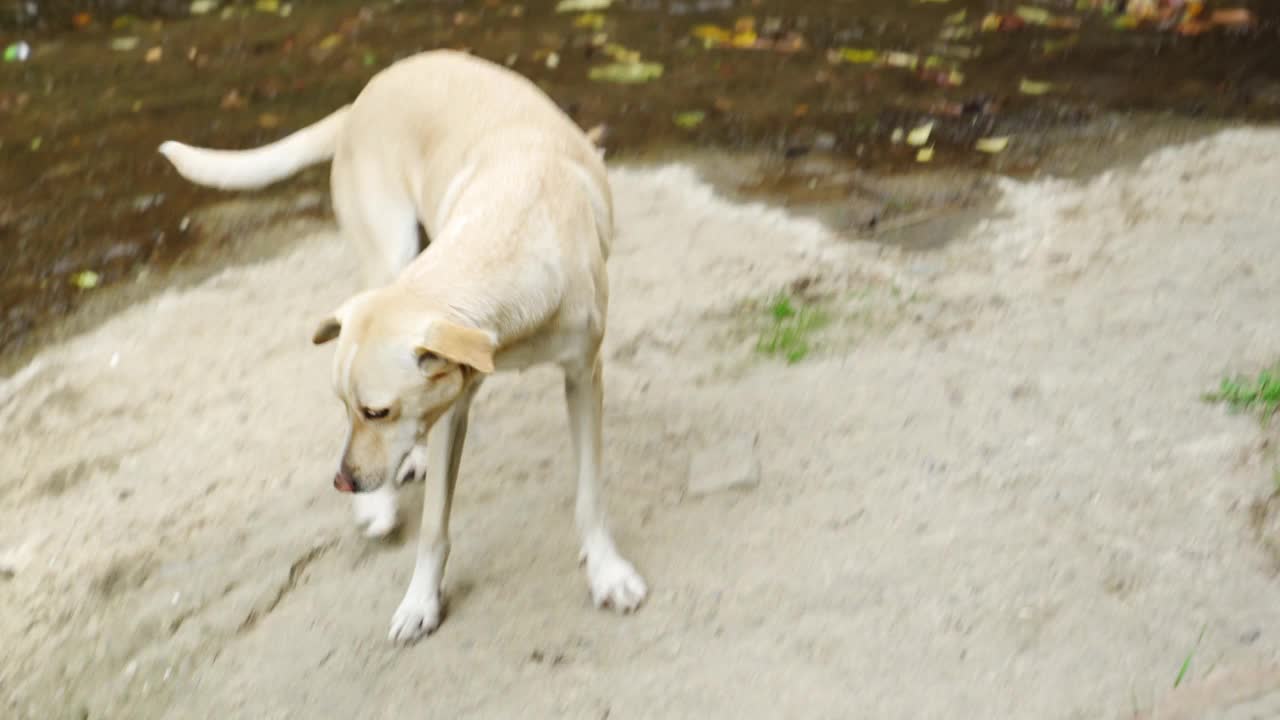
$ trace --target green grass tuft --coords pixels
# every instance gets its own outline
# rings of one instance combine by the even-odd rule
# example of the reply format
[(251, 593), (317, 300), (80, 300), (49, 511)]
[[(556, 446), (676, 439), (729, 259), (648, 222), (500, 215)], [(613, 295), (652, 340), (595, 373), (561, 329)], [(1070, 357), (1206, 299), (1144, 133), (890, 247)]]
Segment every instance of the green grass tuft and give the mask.
[(817, 308), (801, 305), (787, 295), (780, 295), (770, 302), (766, 308), (769, 320), (769, 324), (762, 332), (757, 344), (757, 350), (765, 355), (782, 357), (791, 365), (804, 359), (812, 349), (811, 334), (826, 322), (826, 316)]
[(1217, 391), (1203, 396), (1206, 401), (1224, 404), (1233, 410), (1239, 412), (1257, 412), (1264, 421), (1269, 420), (1280, 408), (1280, 364), (1268, 369), (1261, 371), (1255, 379), (1239, 376), (1224, 378)]

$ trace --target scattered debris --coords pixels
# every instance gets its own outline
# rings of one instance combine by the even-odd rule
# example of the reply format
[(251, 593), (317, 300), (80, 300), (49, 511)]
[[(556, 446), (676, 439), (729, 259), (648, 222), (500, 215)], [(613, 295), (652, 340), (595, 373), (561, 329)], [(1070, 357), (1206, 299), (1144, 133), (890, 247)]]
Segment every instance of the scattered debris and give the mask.
[(135, 50), (141, 41), (137, 36), (115, 37), (110, 41), (110, 46), (112, 50), (125, 52)]

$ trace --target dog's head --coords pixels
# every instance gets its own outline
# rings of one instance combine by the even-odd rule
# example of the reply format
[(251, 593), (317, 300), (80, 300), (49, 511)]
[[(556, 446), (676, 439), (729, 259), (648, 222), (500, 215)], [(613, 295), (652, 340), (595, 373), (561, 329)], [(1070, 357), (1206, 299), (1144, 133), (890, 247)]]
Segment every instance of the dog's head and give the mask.
[(451, 322), (436, 314), (412, 309), (409, 299), (389, 288), (357, 294), (319, 324), (312, 338), (317, 346), (338, 339), (333, 365), (333, 386), (349, 417), (349, 433), (333, 486), (344, 492), (369, 492), (388, 482), (403, 482), (415, 478), (424, 468), (416, 467), (420, 453), (412, 453), (414, 447), (424, 445), (428, 431), (472, 383), (478, 373), (492, 373), (496, 340), (490, 333)]

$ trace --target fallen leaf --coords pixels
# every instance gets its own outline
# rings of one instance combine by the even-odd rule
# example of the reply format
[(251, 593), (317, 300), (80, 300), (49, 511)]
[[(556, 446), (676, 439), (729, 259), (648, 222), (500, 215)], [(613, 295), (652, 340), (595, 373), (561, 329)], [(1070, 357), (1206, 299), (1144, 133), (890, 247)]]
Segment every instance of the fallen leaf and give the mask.
[(193, 0), (188, 8), (191, 15), (204, 15), (218, 8), (218, 2), (215, 0)]
[(933, 128), (933, 123), (931, 122), (913, 129), (907, 136), (907, 143), (912, 146), (917, 147), (922, 146), (927, 143)]
[(692, 31), (693, 35), (709, 43), (716, 44), (727, 44), (731, 42), (733, 35), (729, 30), (713, 25), (705, 25), (697, 25)]
[(220, 109), (227, 110), (243, 108), (246, 104), (245, 100), (236, 89), (232, 89), (224, 95), (220, 103)]
[(807, 116), (810, 108), (808, 104), (797, 104), (793, 110), (793, 116), (798, 118)]
[(916, 158), (917, 162), (924, 163), (928, 163), (933, 159), (934, 153), (934, 147), (928, 147), (926, 148), (921, 148), (917, 153)]
[(605, 25), (605, 16), (598, 13), (585, 13), (575, 18), (572, 25), (577, 28), (586, 28), (594, 30), (599, 30)]
[(967, 15), (967, 9), (963, 9), (949, 15), (944, 20), (944, 24), (949, 25), (959, 25), (965, 22)]
[(130, 51), (137, 48), (140, 41), (138, 37), (128, 36), (130, 37), (120, 37), (111, 39), (110, 48), (117, 51)]
[(866, 64), (875, 62), (879, 54), (876, 50), (848, 48), (840, 48), (839, 58), (845, 62), (857, 64)]
[(280, 8), (279, 0), (256, 0), (254, 7), (256, 11), (267, 13), (277, 13)]
[(278, 115), (271, 113), (263, 113), (258, 118), (258, 122), (259, 126), (266, 129), (270, 129), (278, 127), (281, 123), (281, 119)]
[(894, 51), (890, 51), (883, 56), (883, 61), (888, 65), (892, 67), (915, 69), (919, 64), (919, 58), (916, 54)]
[(613, 0), (560, 0), (555, 9), (557, 13), (580, 12), (584, 12), (608, 9)]
[(691, 129), (695, 128), (705, 120), (706, 114), (704, 111), (688, 111), (677, 113), (673, 116), (673, 120), (676, 125), (683, 129)]
[(158, 46), (148, 49), (144, 57), (146, 63), (158, 63), (162, 58), (163, 51), (161, 47)]
[(342, 35), (335, 33), (328, 35), (319, 42), (316, 47), (322, 50), (331, 50), (339, 45), (342, 41)]
[(1037, 25), (1046, 25), (1052, 18), (1052, 14), (1048, 11), (1044, 9), (1030, 6), (1019, 6), (1015, 11), (1015, 15), (1027, 23)]
[(752, 30), (737, 33), (733, 36), (730, 44), (738, 48), (751, 48), (755, 46), (759, 36)]
[(902, 128), (895, 128), (891, 135), (891, 142), (895, 144), (901, 143), (904, 137), (904, 132)]
[(992, 13), (988, 13), (983, 19), (981, 23), (981, 30), (985, 32), (992, 32), (1000, 29), (1002, 19), (1000, 15)]
[(30, 143), (30, 149), (33, 151), (37, 151), (41, 148), (42, 144), (42, 137), (39, 136), (32, 139)]
[(24, 62), (30, 57), (31, 49), (29, 44), (25, 42), (18, 42), (7, 46), (4, 51), (3, 57), (5, 62), (9, 63), (16, 62)]
[(560, 62), (560, 56), (556, 52), (552, 52), (545, 58), (545, 64), (548, 69), (556, 69)]
[(70, 282), (80, 289), (85, 290), (94, 288), (100, 283), (100, 277), (96, 272), (89, 270), (85, 270), (71, 276)]
[(1054, 40), (1046, 40), (1043, 46), (1043, 51), (1045, 55), (1050, 55), (1075, 46), (1079, 43), (1080, 38), (1078, 34), (1074, 34), (1065, 38)]
[(1253, 14), (1250, 10), (1241, 8), (1232, 8), (1230, 9), (1220, 9), (1213, 11), (1210, 17), (1210, 22), (1220, 25), (1232, 26), (1236, 27), (1246, 25), (1250, 25), (1254, 22), (1255, 18)]
[(72, 23), (75, 28), (80, 29), (87, 27), (92, 23), (92, 15), (87, 12), (79, 12), (72, 16)]
[(591, 68), (588, 74), (589, 80), (626, 84), (633, 84), (647, 82), (661, 77), (663, 73), (663, 66), (659, 63), (633, 62), (635, 63), (615, 63)]
[(1052, 85), (1047, 82), (1034, 81), (1024, 78), (1020, 80), (1019, 92), (1023, 94), (1036, 96), (1046, 94), (1052, 89)]
[(734, 30), (735, 33), (755, 33), (756, 22), (754, 17), (748, 17), (740, 17), (735, 21)]
[(1010, 138), (1005, 135), (1000, 137), (991, 137), (979, 139), (975, 145), (975, 149), (980, 152), (991, 154), (999, 153), (1005, 150), (1010, 142)]

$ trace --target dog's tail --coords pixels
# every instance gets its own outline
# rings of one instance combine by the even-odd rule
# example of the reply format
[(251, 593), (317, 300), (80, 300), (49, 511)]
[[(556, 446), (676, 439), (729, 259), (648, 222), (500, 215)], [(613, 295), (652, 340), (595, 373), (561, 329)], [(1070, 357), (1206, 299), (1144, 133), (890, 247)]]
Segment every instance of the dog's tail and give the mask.
[(159, 150), (175, 167), (182, 176), (197, 184), (225, 190), (259, 188), (289, 177), (305, 167), (331, 159), (340, 133), (345, 124), (350, 105), (346, 105), (323, 119), (276, 142), (255, 149), (234, 151), (199, 148), (172, 141), (161, 143)]

